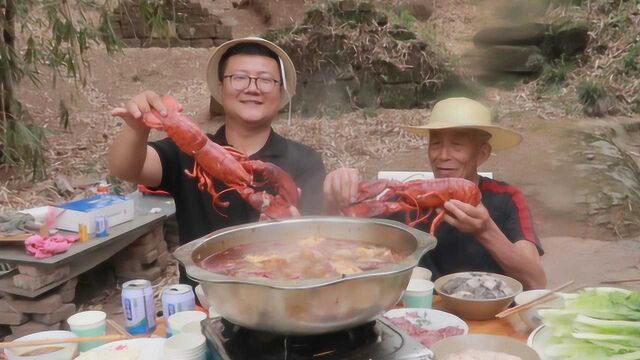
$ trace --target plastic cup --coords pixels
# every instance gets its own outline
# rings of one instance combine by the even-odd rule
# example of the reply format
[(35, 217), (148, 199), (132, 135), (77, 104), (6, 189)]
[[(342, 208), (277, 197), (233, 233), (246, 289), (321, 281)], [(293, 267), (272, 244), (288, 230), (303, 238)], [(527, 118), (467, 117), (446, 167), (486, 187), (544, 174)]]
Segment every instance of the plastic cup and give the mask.
[[(102, 336), (106, 335), (106, 313), (102, 311), (85, 311), (73, 315), (67, 319), (67, 324), (68, 322), (71, 331), (79, 337), (89, 337)], [(94, 341), (90, 342), (81, 342), (79, 345), (79, 351), (84, 352), (99, 346), (105, 344), (105, 341)]]
[(181, 334), (185, 325), (195, 322), (199, 323), (207, 318), (207, 314), (203, 312), (199, 311), (182, 311), (184, 312), (179, 312), (172, 315), (168, 318), (168, 323), (170, 332), (173, 336)]
[(198, 321), (194, 321), (196, 322), (191, 322), (182, 326), (182, 333), (202, 334), (202, 330), (201, 323)]
[(430, 281), (423, 279), (411, 279), (407, 288), (403, 296), (403, 302), (405, 307), (412, 308), (432, 308), (434, 284)]

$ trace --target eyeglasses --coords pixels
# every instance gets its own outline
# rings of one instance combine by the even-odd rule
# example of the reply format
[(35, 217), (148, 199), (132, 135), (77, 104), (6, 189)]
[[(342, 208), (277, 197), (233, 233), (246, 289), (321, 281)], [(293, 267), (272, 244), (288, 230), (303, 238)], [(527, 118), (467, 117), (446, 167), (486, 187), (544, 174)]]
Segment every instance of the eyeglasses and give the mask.
[(263, 93), (267, 93), (273, 91), (279, 81), (274, 79), (269, 78), (257, 77), (252, 77), (247, 75), (239, 74), (225, 75), (223, 78), (229, 78), (231, 87), (237, 91), (241, 91), (247, 89), (251, 85), (251, 81), (255, 80), (256, 85), (257, 89)]

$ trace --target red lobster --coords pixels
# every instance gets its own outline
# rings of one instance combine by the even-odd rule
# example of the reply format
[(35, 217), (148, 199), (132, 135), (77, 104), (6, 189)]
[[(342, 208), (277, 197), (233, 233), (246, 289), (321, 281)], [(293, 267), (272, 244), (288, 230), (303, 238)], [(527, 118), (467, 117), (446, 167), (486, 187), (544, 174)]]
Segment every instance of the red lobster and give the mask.
[[(167, 110), (167, 116), (163, 117), (155, 110), (144, 115), (143, 122), (151, 128), (164, 130), (182, 151), (193, 156), (195, 160), (193, 171), (184, 170), (187, 175), (198, 180), (198, 188), (202, 191), (207, 191), (213, 196), (213, 206), (224, 208), (229, 207), (229, 202), (222, 201), (219, 197), (223, 193), (229, 191), (235, 191), (254, 208), (261, 212), (261, 219), (268, 218), (284, 218), (296, 215), (299, 196), (296, 184), (286, 172), (274, 164), (257, 160), (249, 160), (247, 155), (230, 146), (222, 146), (210, 140), (206, 134), (190, 119), (181, 113), (180, 106), (174, 98), (169, 96), (163, 96), (162, 100)], [(214, 178), (227, 185), (228, 189), (217, 191), (214, 186)], [(259, 191), (255, 189), (269, 184), (277, 194), (273, 195), (264, 191)], [(257, 172), (265, 178), (263, 182), (254, 182), (254, 176)]]
[[(384, 216), (400, 212), (406, 212), (406, 222), (411, 226), (415, 226), (419, 223), (427, 221), (436, 208), (443, 208), (445, 202), (451, 199), (455, 199), (476, 206), (480, 203), (481, 197), (480, 191), (474, 183), (462, 178), (439, 178), (427, 180), (414, 180), (403, 182), (392, 180), (378, 180), (361, 182), (358, 187), (358, 196), (354, 204), (342, 209), (343, 215), (362, 217)], [(433, 235), (437, 227), (443, 220), (445, 212), (443, 210), (432, 219), (429, 232)], [(416, 211), (416, 219), (411, 221), (408, 214), (412, 211)]]

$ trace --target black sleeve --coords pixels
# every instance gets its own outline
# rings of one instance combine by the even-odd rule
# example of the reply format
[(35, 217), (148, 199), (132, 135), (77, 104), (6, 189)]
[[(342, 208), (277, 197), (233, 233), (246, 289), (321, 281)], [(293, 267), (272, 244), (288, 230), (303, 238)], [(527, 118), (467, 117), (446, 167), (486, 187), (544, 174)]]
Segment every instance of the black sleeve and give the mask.
[(515, 190), (511, 195), (505, 205), (505, 213), (507, 217), (501, 229), (504, 234), (512, 243), (520, 240), (528, 240), (535, 244), (541, 256), (544, 252), (539, 239), (534, 229), (532, 217), (524, 195), (519, 190)]
[(149, 142), (148, 145), (155, 149), (159, 156), (162, 168), (162, 179), (160, 185), (156, 189), (163, 190), (173, 194), (177, 186), (177, 175), (181, 173), (180, 167), (179, 150), (173, 141), (169, 137), (158, 141)]
[(322, 213), (323, 205), (323, 183), (326, 175), (326, 171), (321, 157), (319, 153), (315, 151), (310, 151), (306, 158), (304, 169), (297, 178), (296, 182), (301, 189), (301, 196), (299, 208), (302, 215), (318, 215)]

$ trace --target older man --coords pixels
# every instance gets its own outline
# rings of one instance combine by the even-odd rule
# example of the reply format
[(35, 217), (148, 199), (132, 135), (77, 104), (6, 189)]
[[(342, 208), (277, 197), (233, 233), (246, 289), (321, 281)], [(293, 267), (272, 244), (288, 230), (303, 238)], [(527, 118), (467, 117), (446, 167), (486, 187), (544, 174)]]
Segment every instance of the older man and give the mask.
[[(434, 107), (428, 123), (418, 126), (409, 126), (406, 130), (429, 138), (427, 154), (435, 178), (464, 178), (477, 184), (482, 194), (482, 203), (476, 207), (456, 200), (447, 201), (444, 206), (446, 212), (443, 223), (436, 231), (438, 246), (421, 260), (421, 264), (431, 269), (436, 277), (455, 272), (472, 270), (501, 273), (519, 279), (527, 289), (546, 287), (546, 277), (539, 258), (543, 252), (537, 236), (534, 231), (531, 216), (523, 194), (516, 188), (505, 183), (480, 176), (477, 169), (489, 158), (492, 150), (513, 147), (521, 142), (520, 135), (510, 130), (492, 124), (490, 110), (483, 105), (468, 98), (449, 98), (437, 103)], [(343, 207), (353, 202), (356, 196), (359, 177), (356, 169), (341, 168), (329, 173), (324, 183), (325, 200), (330, 207)]]
[[(294, 65), (283, 50), (271, 42), (258, 38), (246, 38), (228, 41), (215, 49), (208, 63), (207, 82), (212, 95), (224, 108), (225, 124), (214, 134), (208, 135), (211, 140), (221, 145), (230, 145), (248, 155), (251, 159), (274, 163), (286, 171), (293, 179), (301, 190), (300, 209), (301, 213), (316, 213), (321, 211), (322, 197), (322, 183), (325, 171), (320, 155), (309, 147), (285, 138), (275, 133), (271, 126), (279, 111), (288, 103), (295, 92), (296, 76)], [(158, 94), (146, 90), (128, 102), (124, 108), (115, 108), (111, 115), (122, 118), (126, 124), (111, 146), (108, 161), (111, 173), (125, 180), (167, 191), (175, 198), (180, 242), (185, 243), (221, 228), (257, 220), (260, 214), (234, 192), (225, 192), (220, 199), (231, 204), (219, 213), (212, 205), (211, 195), (198, 189), (196, 180), (186, 177), (184, 171), (193, 169), (194, 157), (181, 151), (170, 138), (148, 143), (149, 128), (141, 122), (142, 115), (154, 109), (166, 116), (166, 109)], [(223, 184), (216, 184), (219, 190)]]

